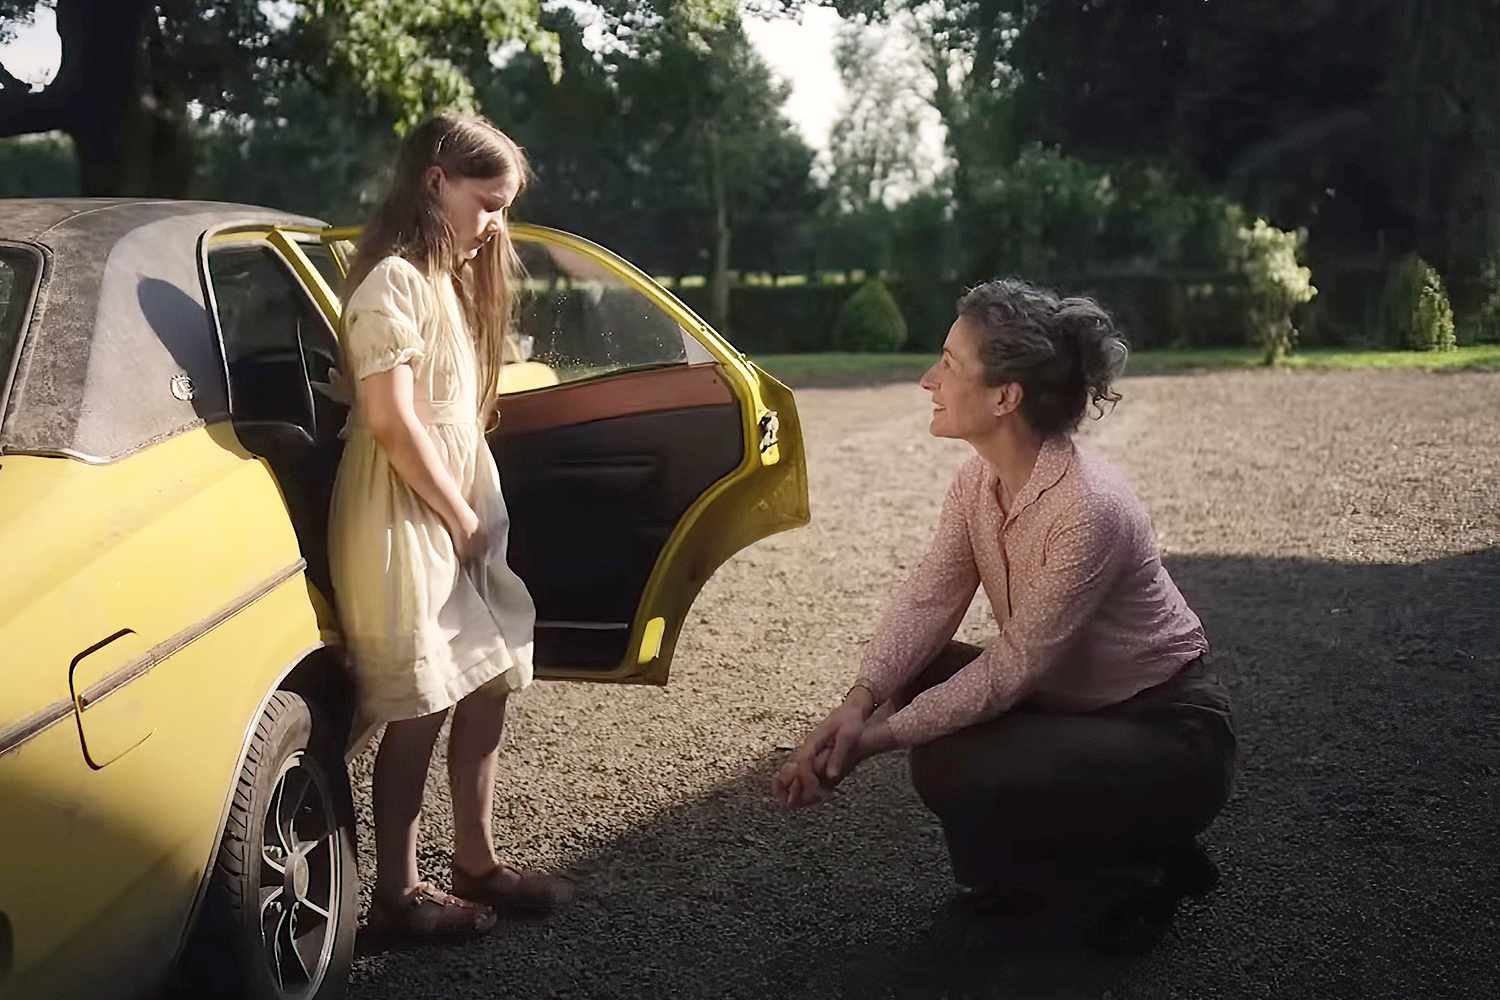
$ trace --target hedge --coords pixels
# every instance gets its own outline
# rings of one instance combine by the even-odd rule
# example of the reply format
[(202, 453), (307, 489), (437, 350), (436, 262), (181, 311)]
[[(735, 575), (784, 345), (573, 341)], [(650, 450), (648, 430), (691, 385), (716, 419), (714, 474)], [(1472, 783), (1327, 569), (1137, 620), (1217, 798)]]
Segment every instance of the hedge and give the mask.
[[(1080, 276), (1040, 282), (1067, 293), (1092, 295), (1113, 313), (1131, 347), (1138, 350), (1204, 347), (1241, 347), (1245, 342), (1245, 283), (1239, 275), (1226, 273), (1121, 273)], [(814, 353), (838, 350), (833, 333), (840, 310), (854, 289), (849, 285), (736, 285), (730, 293), (731, 324), (728, 335), (738, 348), (748, 353)], [(1378, 335), (1378, 303), (1386, 272), (1380, 265), (1313, 269), (1318, 298), (1297, 312), (1302, 346), (1373, 346)], [(939, 349), (956, 315), (956, 303), (967, 287), (964, 283), (884, 279), (907, 324), (908, 338), (903, 349), (912, 353)], [(709, 316), (707, 287), (676, 288), (674, 292), (703, 317)]]

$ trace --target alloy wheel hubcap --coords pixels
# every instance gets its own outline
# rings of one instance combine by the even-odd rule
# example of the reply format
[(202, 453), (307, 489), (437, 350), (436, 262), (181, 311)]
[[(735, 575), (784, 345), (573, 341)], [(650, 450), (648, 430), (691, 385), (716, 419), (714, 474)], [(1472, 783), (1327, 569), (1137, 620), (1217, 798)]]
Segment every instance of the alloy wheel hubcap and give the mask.
[(330, 792), (317, 770), (308, 766), (304, 752), (295, 753), (283, 764), (270, 795), (263, 825), (259, 886), (260, 928), (263, 955), (274, 983), (284, 998), (308, 998), (318, 992), (330, 964), (339, 920), (339, 888), (344, 873), (338, 845), (339, 832)]

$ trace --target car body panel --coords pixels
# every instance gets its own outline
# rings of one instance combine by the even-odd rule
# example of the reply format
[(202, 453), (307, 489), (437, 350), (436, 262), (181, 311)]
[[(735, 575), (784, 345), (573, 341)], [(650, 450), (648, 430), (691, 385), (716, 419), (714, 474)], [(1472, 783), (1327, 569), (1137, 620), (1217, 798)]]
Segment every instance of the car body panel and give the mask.
[[(218, 838), (249, 724), (268, 690), (323, 637), (276, 485), (262, 463), (241, 448), (223, 424), (189, 432), (106, 466), (48, 457), (0, 457), (0, 545), (14, 568), (0, 578), (0, 626), (9, 662), (0, 702), (0, 795), (7, 803), (7, 822), (0, 825), (0, 852), (31, 863), (7, 866), (0, 880), (0, 905), (14, 930), (14, 995), (87, 995), (99, 970), (160, 972), (172, 961)], [(80, 666), (107, 655), (86, 678), (93, 686), (113, 678), (114, 689), (81, 707)], [(28, 736), (13, 725), (61, 705), (68, 709), (55, 723)], [(225, 511), (233, 511), (237, 531), (223, 531)], [(109, 953), (128, 960), (122, 965), (103, 960)], [(129, 635), (98, 646), (127, 628)]]

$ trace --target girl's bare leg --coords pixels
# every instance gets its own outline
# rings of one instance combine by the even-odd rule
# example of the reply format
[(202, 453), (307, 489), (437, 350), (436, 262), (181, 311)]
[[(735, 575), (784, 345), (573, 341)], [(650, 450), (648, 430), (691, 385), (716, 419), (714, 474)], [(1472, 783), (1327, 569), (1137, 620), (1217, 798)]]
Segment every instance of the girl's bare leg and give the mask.
[(401, 898), (418, 883), (417, 858), (417, 838), (426, 778), (435, 741), (447, 710), (422, 717), (389, 723), (376, 758), (373, 780), (373, 798), (377, 869), (374, 892), (378, 898), (390, 901)]
[(454, 817), (454, 866), (463, 872), (483, 876), (498, 864), (492, 838), (492, 813), (498, 754), (506, 711), (506, 699), (477, 692), (461, 700), (454, 710), (447, 760)]

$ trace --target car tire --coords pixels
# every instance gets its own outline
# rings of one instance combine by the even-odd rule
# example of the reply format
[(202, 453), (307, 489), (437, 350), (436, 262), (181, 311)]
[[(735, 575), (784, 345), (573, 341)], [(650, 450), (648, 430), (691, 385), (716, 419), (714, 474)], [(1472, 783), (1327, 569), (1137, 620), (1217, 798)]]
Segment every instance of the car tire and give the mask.
[(347, 772), (336, 740), (320, 725), (313, 706), (297, 692), (275, 691), (255, 728), (236, 786), (198, 921), (183, 962), (182, 977), (197, 994), (253, 1000), (333, 1000), (343, 995), (354, 947), (358, 905), (354, 813)]

